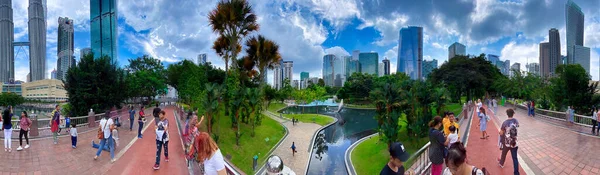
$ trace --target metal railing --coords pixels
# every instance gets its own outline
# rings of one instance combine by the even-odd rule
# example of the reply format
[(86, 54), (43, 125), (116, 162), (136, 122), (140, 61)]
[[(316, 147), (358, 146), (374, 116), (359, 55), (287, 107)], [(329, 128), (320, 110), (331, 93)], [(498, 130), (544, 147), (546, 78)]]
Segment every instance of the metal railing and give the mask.
[[(535, 108), (535, 114), (536, 116), (540, 115), (554, 119), (562, 121), (568, 121), (567, 114), (566, 112), (548, 110)], [(590, 116), (581, 115), (577, 114), (574, 114), (573, 119), (574, 124), (587, 127), (592, 127), (592, 117)], [(527, 106), (522, 104), (519, 104), (515, 106), (519, 108), (527, 111)], [(512, 103), (508, 103), (511, 104), (512, 106)]]

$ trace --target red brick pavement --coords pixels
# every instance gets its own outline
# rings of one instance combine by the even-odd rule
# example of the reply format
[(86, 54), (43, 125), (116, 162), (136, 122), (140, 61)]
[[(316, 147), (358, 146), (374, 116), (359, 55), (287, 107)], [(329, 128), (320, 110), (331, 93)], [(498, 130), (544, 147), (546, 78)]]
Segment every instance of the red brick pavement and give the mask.
[[(109, 163), (110, 157), (108, 152), (103, 152), (99, 159), (94, 162), (93, 157), (97, 150), (91, 147), (91, 140), (97, 140), (95, 131), (88, 132), (79, 132), (77, 149), (72, 149), (70, 136), (64, 134), (59, 137), (59, 143), (54, 146), (52, 138), (43, 138), (36, 140), (30, 140), (31, 148), (21, 151), (16, 151), (18, 144), (18, 140), (13, 139), (12, 146), (14, 152), (10, 153), (0, 150), (0, 174), (69, 174), (106, 174), (110, 168), (123, 162), (119, 161), (114, 164)], [(129, 131), (126, 127), (121, 127), (119, 134), (120, 138), (120, 144), (115, 151), (115, 156), (122, 151), (125, 146), (137, 136), (137, 123), (133, 131)], [(150, 109), (146, 111), (150, 112)]]
[(166, 110), (167, 117), (170, 123), (169, 132), (169, 162), (164, 162), (164, 153), (161, 153), (160, 170), (153, 170), (152, 168), (155, 162), (156, 150), (156, 134), (154, 133), (155, 127), (153, 122), (149, 122), (145, 123), (153, 125), (149, 127), (143, 133), (143, 139), (138, 139), (120, 159), (115, 164), (108, 172), (108, 174), (146, 175), (151, 174), (180, 175), (189, 174), (184, 156), (184, 151), (182, 146), (181, 137), (178, 132), (176, 121), (173, 111), (174, 111), (174, 107), (167, 107)]
[[(487, 125), (487, 133), (491, 136), (487, 139), (480, 139), (482, 135), (479, 126), (479, 119), (476, 112), (473, 112), (473, 117), (467, 143), (468, 163), (474, 166), (481, 168), (485, 167), (490, 173), (495, 175), (504, 174), (513, 174), (513, 165), (511, 155), (509, 151), (507, 155), (505, 163), (504, 164), (504, 168), (501, 168), (498, 164), (497, 158), (499, 157), (501, 152), (498, 147), (498, 141), (499, 133), (498, 128), (495, 123), (500, 123), (491, 119)], [(493, 118), (494, 114), (484, 106), (488, 115)], [(520, 167), (520, 174), (526, 174), (524, 170)], [(522, 151), (521, 145), (519, 149), (519, 155)], [(520, 130), (519, 133), (523, 133)], [(519, 162), (520, 164), (523, 162)]]
[[(550, 123), (546, 120), (541, 120), (536, 117), (534, 118), (528, 117), (525, 110), (517, 109), (515, 115), (520, 123), (519, 133), (520, 145), (519, 153), (528, 164), (532, 171), (536, 174), (600, 174), (600, 152), (596, 150), (600, 149), (600, 140), (596, 137), (576, 132), (568, 128), (563, 127)], [(506, 107), (498, 107), (498, 119), (503, 120), (507, 118), (505, 113)]]

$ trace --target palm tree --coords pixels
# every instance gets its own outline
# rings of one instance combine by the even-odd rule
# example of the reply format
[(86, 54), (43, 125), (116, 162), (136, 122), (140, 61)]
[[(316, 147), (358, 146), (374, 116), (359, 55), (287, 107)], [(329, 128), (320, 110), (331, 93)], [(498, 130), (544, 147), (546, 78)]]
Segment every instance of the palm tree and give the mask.
[(266, 74), (266, 69), (273, 69), (276, 64), (281, 60), (281, 56), (278, 51), (279, 47), (274, 41), (267, 39), (263, 35), (259, 35), (256, 37), (252, 37), (245, 42), (247, 47), (246, 51), (248, 58), (254, 62), (258, 69), (260, 73), (259, 82), (263, 82), (266, 77), (267, 73)]
[(237, 55), (241, 50), (239, 44), (243, 38), (252, 32), (258, 30), (259, 28), (256, 15), (254, 14), (250, 5), (246, 0), (221, 0), (218, 4), (216, 9), (210, 12), (208, 16), (210, 25), (211, 25), (213, 32), (220, 34), (219, 40), (215, 41), (213, 49), (219, 53), (219, 49), (226, 51), (223, 58), (225, 62), (225, 66), (226, 72), (228, 72), (229, 60), (237, 59)]
[(204, 98), (203, 102), (203, 106), (206, 111), (208, 133), (212, 133), (212, 126), (213, 122), (212, 121), (215, 113), (218, 111), (219, 99), (221, 95), (221, 89), (219, 85), (217, 84), (207, 83), (206, 85), (205, 83), (206, 91), (206, 98)]

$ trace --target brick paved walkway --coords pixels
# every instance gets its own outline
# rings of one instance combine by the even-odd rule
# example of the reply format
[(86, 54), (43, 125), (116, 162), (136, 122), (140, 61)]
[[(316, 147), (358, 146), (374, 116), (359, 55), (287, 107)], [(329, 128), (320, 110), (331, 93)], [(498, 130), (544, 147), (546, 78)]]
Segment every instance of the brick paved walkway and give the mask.
[[(292, 125), (292, 122), (269, 114), (271, 113), (266, 112), (267, 116), (283, 124), (289, 130), (289, 134), (281, 144), (274, 150), (273, 155), (276, 155), (282, 158), (284, 165), (288, 167), (293, 170), (297, 174), (306, 174), (306, 168), (308, 164), (310, 153), (308, 148), (312, 139), (313, 135), (321, 126), (313, 123), (304, 123), (300, 122), (295, 125)], [(293, 157), (291, 149), (292, 142), (296, 142), (295, 143), (297, 151)]]
[[(600, 148), (600, 140), (596, 137), (576, 132), (564, 127), (550, 123), (546, 119), (532, 118), (527, 116), (525, 110), (517, 109), (515, 114), (520, 123), (519, 133), (520, 145), (519, 153), (528, 164), (532, 171), (536, 174), (600, 174), (600, 152), (596, 151)], [(502, 120), (506, 119), (506, 115), (499, 112), (498, 118)], [(507, 107), (499, 107), (497, 111), (505, 111)]]
[[(487, 139), (480, 139), (482, 135), (479, 126), (479, 119), (477, 116), (477, 112), (473, 112), (471, 124), (467, 144), (468, 163), (474, 166), (481, 168), (485, 167), (491, 174), (513, 174), (513, 164), (510, 152), (508, 152), (503, 169), (498, 164), (497, 159), (500, 155), (501, 152), (498, 147), (499, 127), (502, 124), (496, 120), (490, 120), (487, 125), (487, 133), (491, 136)], [(486, 113), (490, 118), (494, 118), (494, 113), (489, 110), (484, 106), (486, 109)], [(522, 146), (519, 147), (518, 154), (522, 154)], [(520, 167), (520, 174), (526, 174), (524, 170)], [(523, 133), (523, 131), (519, 129), (519, 134)], [(521, 123), (521, 129), (525, 124)], [(522, 162), (518, 163), (522, 165)]]
[(107, 174), (124, 174), (131, 175), (138, 174), (142, 175), (155, 174), (183, 175), (188, 174), (188, 170), (184, 156), (184, 152), (181, 140), (181, 136), (179, 134), (173, 111), (174, 111), (174, 107), (170, 106), (163, 109), (166, 110), (166, 115), (170, 123), (169, 129), (169, 142), (168, 146), (169, 150), (169, 162), (165, 162), (164, 157), (164, 148), (161, 154), (160, 170), (153, 170), (152, 168), (155, 162), (156, 150), (156, 139), (154, 121), (146, 122), (146, 124), (151, 124), (143, 133), (143, 139), (138, 139), (133, 143), (129, 149), (114, 165)]

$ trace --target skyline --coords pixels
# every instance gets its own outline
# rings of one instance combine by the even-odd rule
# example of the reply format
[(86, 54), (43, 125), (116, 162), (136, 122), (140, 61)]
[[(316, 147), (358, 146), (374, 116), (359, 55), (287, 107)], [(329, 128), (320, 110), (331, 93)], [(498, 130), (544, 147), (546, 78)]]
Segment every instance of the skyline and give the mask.
[[(412, 26), (423, 26), (423, 60), (437, 59), (440, 64), (447, 60), (447, 48), (454, 42), (463, 43), (467, 48), (467, 54), (478, 55), (482, 53), (499, 55), (501, 60), (509, 60), (521, 63), (521, 71), (527, 63), (538, 62), (539, 43), (548, 41), (548, 29), (553, 28), (559, 29), (561, 44), (561, 55), (566, 55), (565, 10), (566, 0), (552, 1), (533, 0), (527, 1), (475, 1), (471, 2), (455, 1), (419, 2), (399, 1), (324, 0), (318, 1), (250, 0), (258, 17), (258, 22), (261, 26), (260, 33), (280, 44), (282, 59), (294, 61), (294, 77), (299, 77), (301, 71), (309, 72), (312, 77), (322, 77), (322, 66), (314, 66), (314, 62), (321, 63), (324, 54), (348, 55), (354, 50), (365, 52), (376, 51), (379, 55), (379, 63), (385, 57), (390, 58), (392, 72), (396, 72), (399, 29), (403, 27)], [(167, 65), (188, 58), (195, 58), (198, 54), (206, 53), (208, 61), (219, 67), (225, 64), (210, 48), (216, 36), (211, 30), (206, 17), (208, 13), (217, 3), (209, 0), (193, 1), (178, 0), (172, 1), (160, 0), (148, 1), (142, 2), (118, 1), (119, 66), (127, 65), (127, 59), (147, 54), (161, 60)], [(68, 17), (74, 20), (75, 38), (75, 54), (78, 61), (80, 48), (90, 47), (89, 1), (67, 0), (63, 1), (48, 1), (47, 34), (47, 78), (56, 65), (57, 18)], [(591, 75), (595, 81), (599, 78), (598, 56), (600, 51), (600, 14), (597, 10), (600, 6), (600, 1), (576, 1), (585, 15), (585, 27), (584, 46), (591, 48)], [(13, 1), (15, 41), (27, 41), (27, 12), (28, 1)], [(15, 58), (15, 79), (26, 80), (29, 62), (24, 53)], [(270, 70), (266, 80), (272, 84), (274, 74)], [(295, 37), (277, 37), (282, 35)]]

